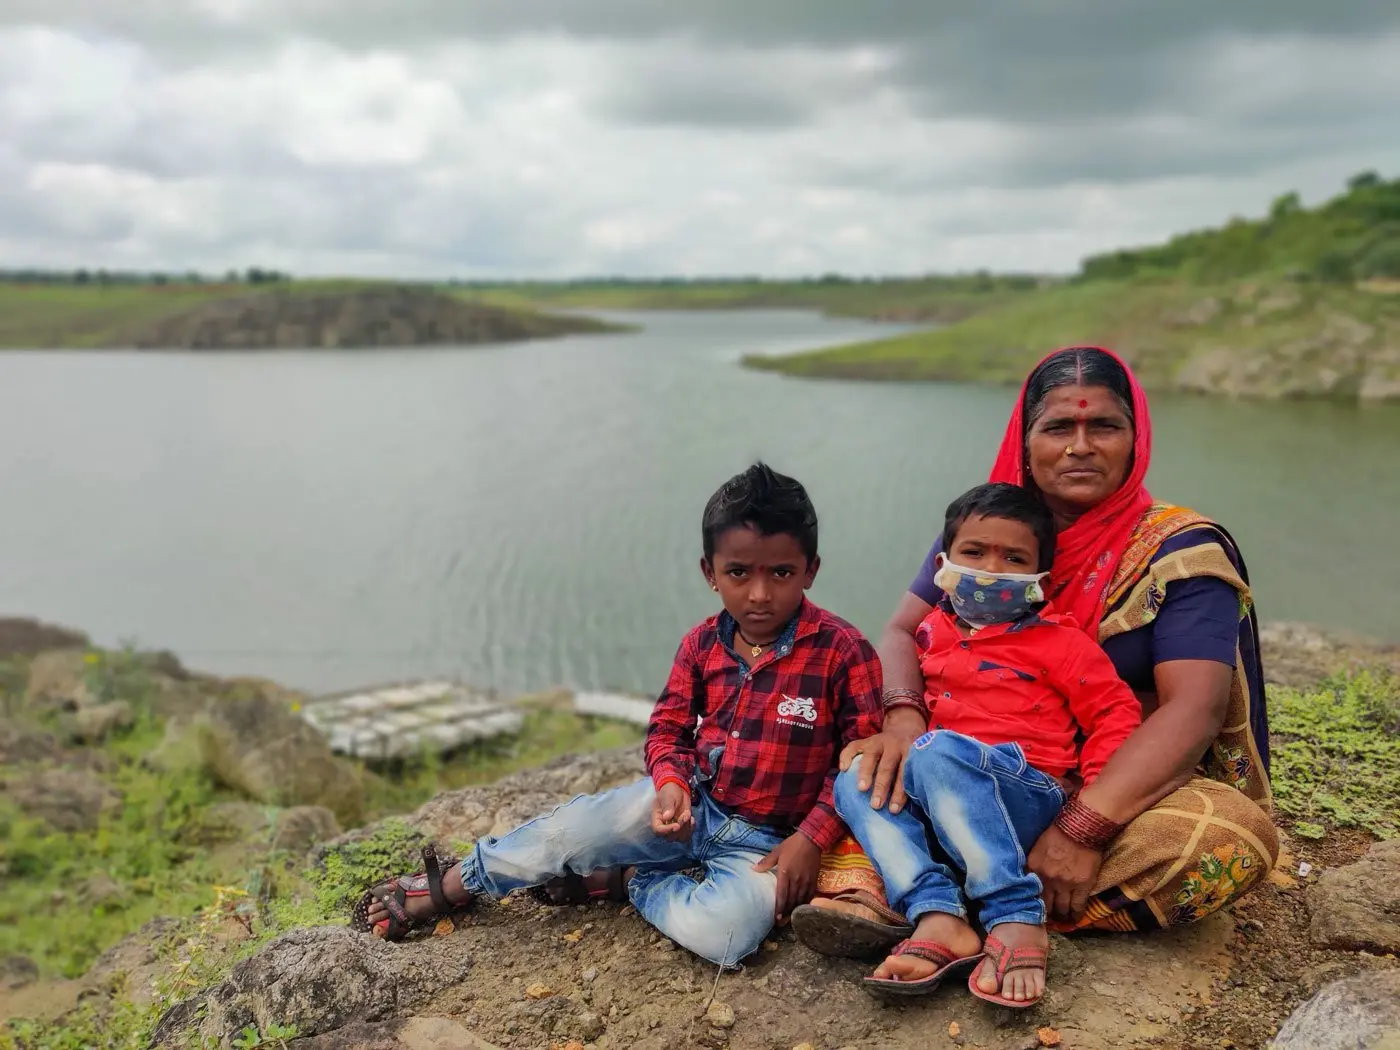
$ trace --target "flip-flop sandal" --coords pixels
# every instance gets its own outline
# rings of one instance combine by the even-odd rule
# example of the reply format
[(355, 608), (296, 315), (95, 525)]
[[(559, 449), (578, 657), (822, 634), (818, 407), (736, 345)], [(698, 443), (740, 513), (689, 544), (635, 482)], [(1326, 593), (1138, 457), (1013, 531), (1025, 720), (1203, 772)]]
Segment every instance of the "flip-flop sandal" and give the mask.
[[(367, 911), (376, 900), (383, 904), (389, 917), (376, 925), (385, 927), (385, 939), (393, 941), (401, 940), (413, 931), (434, 926), (438, 921), (466, 912), (471, 903), (456, 905), (449, 901), (442, 888), (442, 869), (458, 863), (456, 858), (438, 856), (435, 846), (430, 843), (422, 848), (424, 868), (422, 872), (397, 878), (377, 885), (365, 892), (354, 907), (350, 924), (352, 929), (365, 933), (373, 932), (376, 924), (370, 924)], [(435, 909), (432, 914), (416, 917), (410, 915), (406, 906), (408, 898), (429, 896)]]
[[(994, 935), (988, 934), (985, 939), (983, 949), (986, 958), (994, 963), (998, 990), (1002, 986), (1004, 977), (1008, 972), (1018, 969), (1032, 969), (1047, 970), (1049, 949), (1034, 947), (1009, 948)], [(1040, 1002), (1044, 994), (1033, 999), (1022, 1001), (1007, 999), (999, 993), (995, 995), (984, 992), (977, 987), (977, 975), (975, 970), (969, 977), (968, 984), (970, 992), (979, 999), (1002, 1006), (1019, 1009), (1029, 1008)]]
[(602, 883), (589, 884), (597, 873), (585, 877), (569, 871), (565, 876), (550, 879), (540, 886), (531, 887), (528, 892), (531, 897), (540, 903), (552, 906), (582, 905), (602, 900), (624, 902), (629, 900), (624, 878), (624, 870), (620, 867), (607, 869)]
[(914, 928), (903, 916), (887, 907), (872, 895), (862, 891), (847, 891), (835, 896), (834, 900), (860, 905), (880, 916), (883, 921), (875, 921), (835, 909), (805, 904), (793, 910), (790, 920), (794, 933), (803, 944), (820, 954), (833, 957), (862, 959), (888, 955), (895, 946), (913, 933)]
[(961, 958), (946, 946), (936, 942), (921, 940), (903, 940), (890, 952), (890, 956), (911, 956), (931, 962), (937, 967), (934, 973), (922, 979), (906, 981), (871, 977), (864, 978), (862, 984), (874, 998), (888, 1002), (927, 995), (934, 991), (946, 977), (953, 973), (973, 968), (984, 957), (982, 952)]

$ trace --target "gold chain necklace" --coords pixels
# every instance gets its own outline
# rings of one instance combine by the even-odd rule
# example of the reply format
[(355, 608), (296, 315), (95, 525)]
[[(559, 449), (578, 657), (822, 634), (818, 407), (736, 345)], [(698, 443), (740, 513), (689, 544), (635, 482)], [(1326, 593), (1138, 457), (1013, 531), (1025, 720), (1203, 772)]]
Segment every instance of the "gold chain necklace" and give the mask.
[[(760, 656), (766, 646), (754, 643), (744, 636), (743, 632), (736, 627), (736, 632), (738, 636), (745, 644), (750, 646), (751, 657), (756, 658)], [(771, 642), (766, 645), (774, 644)]]

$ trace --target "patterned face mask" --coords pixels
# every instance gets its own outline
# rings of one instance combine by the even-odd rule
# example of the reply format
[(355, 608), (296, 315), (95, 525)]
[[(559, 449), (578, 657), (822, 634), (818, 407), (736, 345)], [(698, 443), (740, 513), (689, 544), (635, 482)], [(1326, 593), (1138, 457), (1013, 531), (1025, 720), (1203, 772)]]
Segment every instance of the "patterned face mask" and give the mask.
[(996, 573), (956, 565), (940, 554), (942, 561), (934, 579), (935, 584), (946, 593), (958, 617), (970, 626), (978, 628), (1013, 622), (1026, 616), (1046, 601), (1040, 581), (1049, 573), (1030, 574)]

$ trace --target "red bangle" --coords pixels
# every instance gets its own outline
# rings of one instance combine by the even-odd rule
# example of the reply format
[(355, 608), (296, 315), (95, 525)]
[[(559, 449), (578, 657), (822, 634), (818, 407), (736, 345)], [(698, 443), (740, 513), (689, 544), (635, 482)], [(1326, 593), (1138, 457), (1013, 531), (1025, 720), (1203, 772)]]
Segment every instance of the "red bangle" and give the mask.
[(1076, 791), (1067, 801), (1054, 821), (1055, 826), (1070, 839), (1085, 847), (1102, 853), (1127, 825), (1113, 822), (1084, 803)]
[(901, 688), (891, 688), (883, 691), (882, 696), (882, 707), (886, 712), (896, 707), (906, 706), (916, 708), (923, 714), (928, 714), (928, 707), (924, 695), (916, 690)]

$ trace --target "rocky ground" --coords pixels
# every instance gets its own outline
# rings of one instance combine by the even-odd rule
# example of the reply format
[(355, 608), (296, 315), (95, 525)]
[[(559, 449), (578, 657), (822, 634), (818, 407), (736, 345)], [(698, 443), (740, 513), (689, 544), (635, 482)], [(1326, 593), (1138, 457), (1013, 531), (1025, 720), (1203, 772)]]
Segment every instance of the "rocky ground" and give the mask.
[[(678, 1047), (765, 1048), (1064, 1047), (1256, 1048), (1276, 1037), (1279, 1050), (1380, 1047), (1400, 1037), (1400, 843), (1357, 828), (1329, 827), (1321, 838), (1287, 837), (1287, 851), (1266, 884), (1233, 908), (1197, 926), (1145, 936), (1054, 939), (1048, 996), (1038, 1008), (1017, 1014), (976, 1001), (956, 984), (908, 1007), (878, 1006), (858, 985), (868, 965), (821, 959), (780, 929), (741, 973), (722, 974), (655, 933), (626, 905), (550, 908), (523, 898), (488, 904), (416, 941), (388, 945), (344, 926), (353, 893), (369, 879), (399, 867), (429, 837), (457, 850), (574, 795), (625, 782), (642, 771), (634, 747), (564, 758), (488, 785), (441, 793), (410, 814), (337, 833), (360, 822), (368, 790), (361, 774), (297, 731), (286, 711), (293, 699), (269, 683), (221, 683), (191, 675), (164, 657), (148, 702), (165, 711), (162, 735), (139, 761), (171, 769), (191, 754), (242, 802), (227, 799), (201, 807), (181, 829), (217, 850), (244, 839), (282, 843), (244, 887), (223, 886), (197, 913), (155, 919), (107, 951), (82, 976), (54, 980), (20, 952), (0, 964), (0, 1017), (47, 1017), (39, 1024), (10, 1023), (8, 1039), (23, 1047), (234, 1045), (399, 1050), (457, 1047), (583, 1050)], [(130, 806), (103, 772), (102, 732), (120, 735), (124, 717), (104, 688), (93, 695), (81, 650), (25, 656), (25, 704), (53, 705), (66, 730), (35, 732), (11, 716), (0, 727), (7, 782), (0, 801), (71, 835), (99, 834), (114, 807)], [(1267, 632), (1272, 678), (1297, 688), (1346, 669), (1400, 666), (1398, 651), (1291, 627)]]

